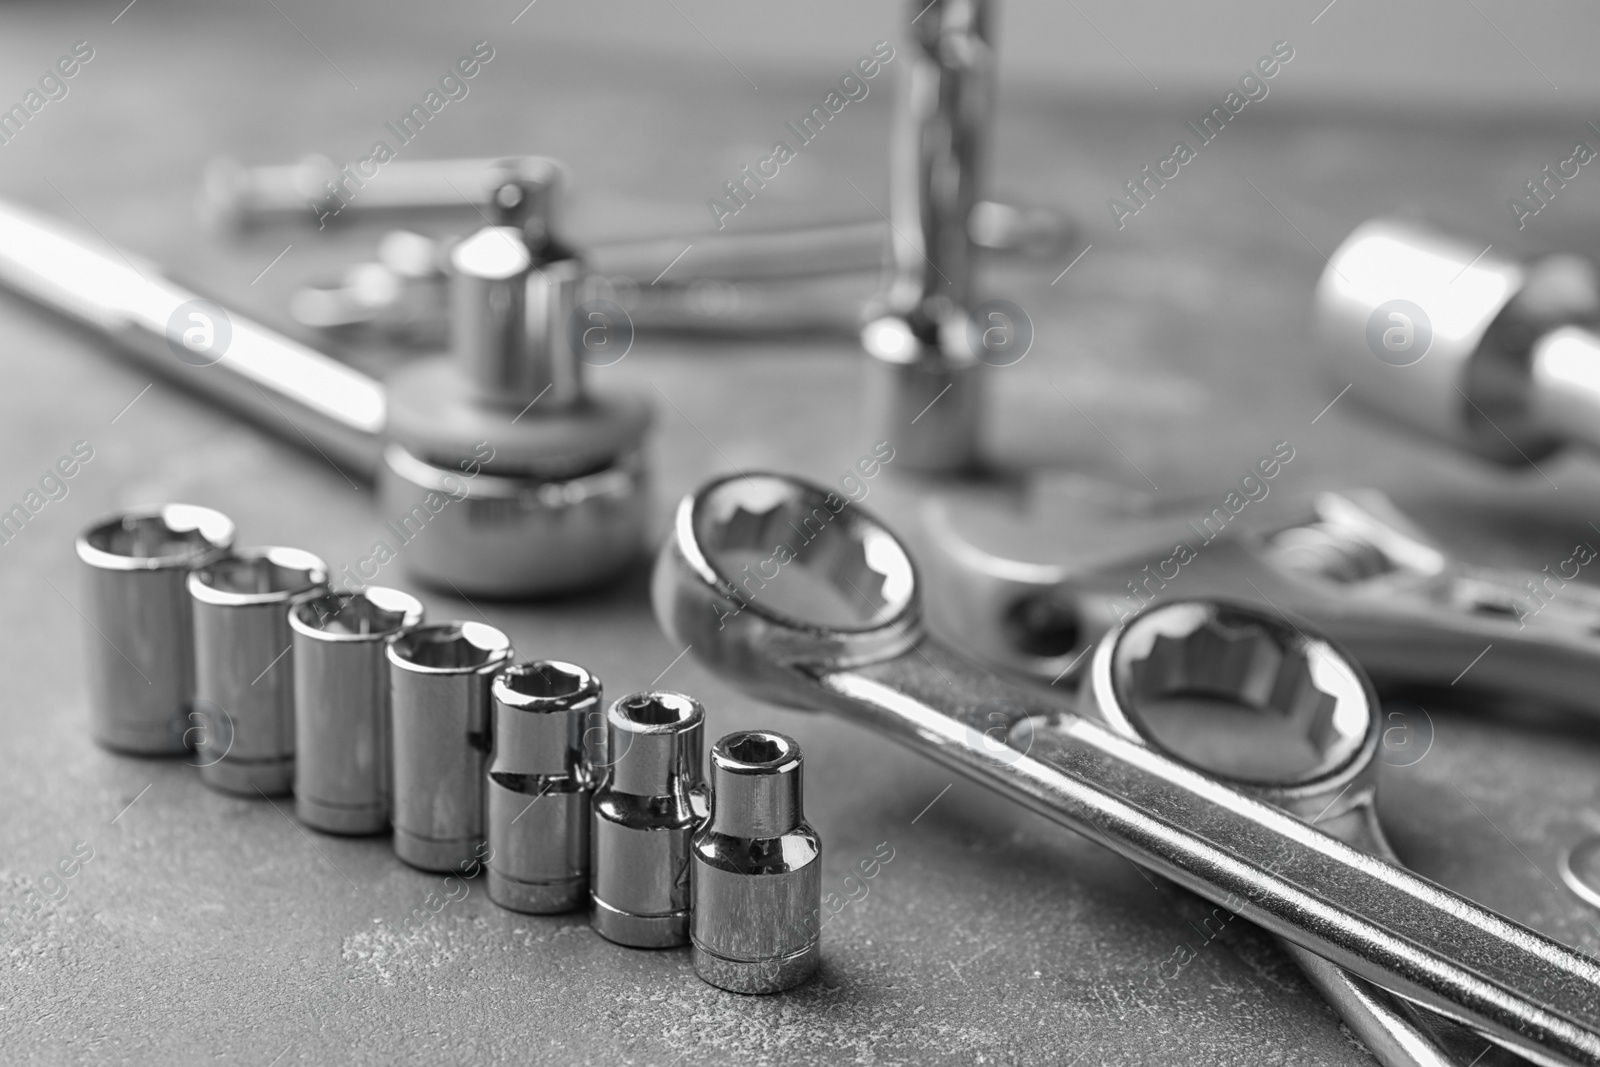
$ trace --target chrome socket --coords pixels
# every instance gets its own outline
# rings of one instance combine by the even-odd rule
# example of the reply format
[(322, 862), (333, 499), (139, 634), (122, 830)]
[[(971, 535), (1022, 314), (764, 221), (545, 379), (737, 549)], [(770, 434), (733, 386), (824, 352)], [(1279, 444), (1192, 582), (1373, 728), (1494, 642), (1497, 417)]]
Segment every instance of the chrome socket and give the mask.
[(689, 858), (693, 831), (705, 813), (706, 791), (701, 769), (704, 711), (699, 702), (677, 692), (649, 691), (626, 696), (613, 703), (606, 716), (606, 771), (593, 796), (591, 831), (591, 926), (608, 940), (631, 947), (662, 948), (685, 944), (689, 938), (690, 888)]
[(328, 572), (321, 558), (291, 547), (248, 548), (192, 572), (187, 583), (193, 607), (196, 678), (196, 710), (202, 721), (195, 740), (202, 781), (216, 790), (247, 796), (287, 794), (291, 789), (294, 771), (295, 740), (293, 636), (287, 616), (300, 603), (325, 593)]
[(223, 558), (233, 546), (234, 524), (224, 515), (203, 507), (173, 504), (129, 510), (103, 519), (87, 527), (76, 540), (76, 553), (84, 565), (84, 606), (87, 676), (91, 732), (97, 742), (111, 749), (144, 755), (180, 754), (188, 750), (196, 723), (192, 717), (195, 685), (193, 613), (186, 585), (189, 572)]
[(602, 724), (601, 681), (581, 667), (564, 662), (542, 661), (509, 666), (495, 678), (491, 688), (493, 753), (486, 780), (489, 852), (488, 895), (498, 905), (521, 913), (546, 914), (570, 911), (584, 904), (589, 888), (589, 811), (592, 794), (587, 746)]
[(513, 652), (508, 636), (489, 625), (472, 622), (451, 622), (419, 626), (391, 640), (386, 649), (390, 670), (393, 741), (393, 847), (400, 860), (426, 871), (452, 871), (472, 865), (484, 836), (484, 773), (489, 746), (488, 713), (492, 676), (511, 660)]
[(315, 829), (338, 834), (375, 834), (389, 828), (391, 758), (389, 666), (385, 650), (389, 639), (421, 623), (424, 608), (414, 596), (391, 588), (369, 587), (358, 593), (329, 593), (297, 604), (288, 617), (293, 636), (296, 757), (294, 779), (296, 813), (300, 820)]
[(710, 818), (694, 836), (691, 861), (693, 965), (697, 974), (708, 983), (733, 992), (755, 994), (778, 992), (800, 985), (815, 973), (820, 959), (821, 839), (803, 817), (802, 751), (794, 739), (771, 731), (729, 733), (714, 745), (711, 755), (712, 800)]

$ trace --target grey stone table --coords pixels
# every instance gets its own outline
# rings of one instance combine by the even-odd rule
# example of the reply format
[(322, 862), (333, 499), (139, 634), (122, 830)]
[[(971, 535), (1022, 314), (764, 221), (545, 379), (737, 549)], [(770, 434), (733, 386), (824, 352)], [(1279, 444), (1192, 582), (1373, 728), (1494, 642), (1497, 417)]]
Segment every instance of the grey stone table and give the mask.
[[(8, 1062), (429, 1063), (1362, 1063), (1369, 1059), (1265, 936), (1238, 920), (1207, 936), (1201, 901), (851, 725), (751, 702), (710, 676), (659, 633), (649, 614), (644, 568), (605, 593), (554, 603), (511, 605), (425, 595), (432, 617), (488, 618), (528, 655), (574, 659), (598, 671), (613, 695), (656, 683), (693, 692), (710, 708), (710, 734), (762, 723), (794, 734), (809, 755), (809, 815), (826, 840), (825, 889), (880, 849), (894, 857), (827, 929), (821, 976), (793, 994), (752, 1000), (701, 985), (683, 952), (630, 952), (592, 936), (582, 916), (531, 919), (494, 908), (478, 884), (408, 941), (402, 923), (442, 882), (398, 864), (385, 839), (345, 840), (301, 831), (285, 803), (229, 799), (206, 790), (184, 761), (143, 761), (100, 751), (87, 739), (73, 534), (91, 518), (128, 502), (175, 499), (216, 506), (238, 520), (242, 542), (299, 544), (338, 564), (363, 556), (383, 521), (370, 498), (323, 462), (120, 363), (92, 337), (7, 296), (0, 308), (0, 503), (9, 508), (77, 441), (94, 457), (0, 554), (0, 896), (8, 909), (45, 890), (53, 900), (6, 929), (0, 947), (0, 1057)], [(1544, 476), (1488, 471), (1365, 422), (1322, 381), (1308, 369), (1307, 303), (1325, 251), (1370, 213), (1422, 205), (1510, 250), (1600, 246), (1600, 202), (1578, 185), (1522, 236), (1509, 223), (1503, 199), (1583, 129), (1579, 119), (1453, 125), (1321, 111), (1297, 104), (1288, 76), (1119, 232), (1104, 203), (1143, 163), (1166, 156), (1187, 112), (1075, 99), (1009, 98), (997, 136), (996, 187), (1077, 213), (1094, 248), (1055, 286), (1062, 263), (992, 265), (984, 287), (1029, 309), (1039, 336), (1026, 361), (993, 374), (988, 448), (1002, 468), (1066, 471), (1174, 497), (1222, 491), (1277, 440), (1293, 442), (1292, 488), (1375, 484), (1391, 491), (1454, 547), (1486, 560), (1543, 566), (1594, 534), (1600, 472), (1580, 459), (1542, 464)], [(819, 90), (803, 79), (743, 95), (711, 75), (687, 84), (648, 64), (541, 48), (536, 34), (504, 34), (505, 12), (327, 17), (309, 35), (343, 59), (337, 72), (266, 6), (227, 12), (147, 3), (122, 16), (61, 5), (7, 8), (0, 66), (21, 80), (85, 37), (96, 56), (0, 155), (0, 193), (58, 215), (279, 327), (293, 286), (370, 250), (374, 230), (269, 232), (224, 245), (199, 230), (190, 203), (201, 162), (215, 150), (266, 163), (314, 150), (352, 159), (472, 40), (494, 38), (497, 58), (412, 149), (419, 158), (535, 149), (568, 159), (581, 186), (571, 226), (582, 237), (709, 227), (703, 201)], [(1600, 829), (1600, 742), (1581, 726), (1528, 727), (1437, 706), (1429, 756), (1385, 775), (1383, 812), (1399, 852), (1419, 871), (1589, 952), (1600, 948), (1596, 915), (1556, 878), (1560, 850)], [(658, 529), (675, 498), (718, 470), (774, 468), (832, 480), (872, 444), (858, 411), (859, 355), (846, 337), (641, 342), (625, 361), (595, 375), (601, 388), (638, 388), (657, 399)], [(733, 224), (858, 216), (883, 198), (888, 95), (879, 93), (845, 116)], [(915, 533), (919, 491), (890, 468), (866, 502)], [(1196, 958), (1168, 981), (1146, 981), (1185, 944)], [(45, 878), (75, 852), (93, 854), (68, 880)], [(351, 360), (381, 365), (394, 354), (353, 348)]]

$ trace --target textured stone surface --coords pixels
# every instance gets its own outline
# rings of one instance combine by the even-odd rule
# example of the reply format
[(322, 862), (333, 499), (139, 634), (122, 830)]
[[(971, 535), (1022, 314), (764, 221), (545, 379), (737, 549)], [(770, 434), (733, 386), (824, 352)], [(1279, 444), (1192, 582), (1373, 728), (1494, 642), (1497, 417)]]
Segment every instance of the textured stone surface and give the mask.
[[(0, 944), (0, 1057), (8, 1062), (439, 1063), (1112, 1063), (1275, 1064), (1368, 1062), (1270, 940), (1238, 920), (1205, 926), (1210, 906), (848, 724), (754, 704), (710, 677), (662, 637), (649, 615), (644, 571), (591, 598), (520, 607), (426, 595), (430, 617), (485, 618), (508, 631), (522, 654), (576, 660), (599, 673), (612, 696), (655, 683), (694, 692), (709, 708), (708, 736), (763, 725), (795, 736), (807, 750), (809, 819), (825, 838), (824, 892), (858, 897), (825, 925), (820, 976), (796, 992), (761, 999), (726, 994), (694, 978), (688, 951), (632, 952), (595, 937), (582, 917), (517, 916), (395, 861), (387, 841), (329, 838), (294, 826), (289, 805), (213, 794), (184, 763), (116, 757), (87, 741), (72, 535), (94, 515), (132, 501), (175, 498), (218, 507), (239, 521), (241, 542), (303, 545), (337, 565), (363, 556), (383, 521), (371, 499), (323, 463), (157, 382), (105, 356), (94, 339), (8, 297), (0, 298), (0, 499), (8, 507), (77, 439), (91, 441), (96, 458), (0, 555), (0, 897), (19, 902), (83, 841), (94, 858)], [(1558, 123), (1475, 128), (1296, 111), (1290, 68), (1266, 105), (1230, 130), (1119, 234), (1103, 204), (1141, 164), (1166, 155), (1187, 111), (1129, 110), (1091, 100), (1008, 100), (999, 131), (995, 186), (1066, 206), (1086, 220), (1095, 249), (1053, 288), (1061, 264), (1003, 264), (985, 285), (1031, 310), (1039, 337), (1028, 360), (993, 377), (991, 449), (1010, 464), (1045, 463), (1166, 495), (1220, 493), (1278, 439), (1300, 449), (1281, 483), (1389, 487), (1452, 543), (1499, 562), (1557, 562), (1585, 537), (1600, 474), (1574, 460), (1544, 466), (1553, 483), (1489, 472), (1364, 424), (1344, 403), (1311, 425), (1336, 391), (1307, 372), (1306, 307), (1325, 252), (1367, 214), (1419, 203), (1516, 249), (1502, 200), (1573, 134)], [(493, 37), (498, 58), (414, 148), (418, 157), (536, 149), (568, 158), (582, 184), (573, 227), (587, 234), (706, 226), (703, 199), (818, 89), (801, 81), (748, 93), (710, 58), (698, 81), (643, 64), (541, 50), (534, 19), (484, 5), (416, 15), (289, 12), (361, 87), (357, 93), (266, 4), (227, 11), (139, 3), (112, 27), (110, 10), (54, 5), (8, 9), (0, 50), (7, 94), (82, 36), (99, 50), (71, 90), (0, 156), (0, 193), (75, 221), (276, 326), (292, 287), (370, 249), (375, 231), (264, 233), (224, 246), (201, 234), (189, 206), (200, 163), (215, 150), (269, 163), (315, 149), (352, 159), (473, 40)], [(1396, 847), (1421, 872), (1592, 952), (1600, 949), (1594, 914), (1557, 883), (1558, 850), (1600, 826), (1592, 735), (1528, 730), (1430, 708), (1436, 736), (1426, 759), (1386, 775), (1383, 810)], [(658, 400), (659, 524), (676, 497), (716, 470), (780, 468), (835, 482), (873, 444), (858, 427), (858, 355), (849, 340), (797, 338), (780, 343), (644, 340), (598, 384), (640, 389)], [(746, 213), (751, 225), (866, 211), (845, 177), (882, 203), (887, 94), (873, 94)], [(1546, 238), (1595, 248), (1594, 197), (1574, 186)], [(915, 513), (890, 464), (867, 500), (903, 523)], [(883, 844), (894, 852), (862, 894), (842, 881)], [(1197, 955), (1175, 975), (1169, 962), (1183, 944)], [(364, 348), (349, 358), (376, 367), (387, 354)]]

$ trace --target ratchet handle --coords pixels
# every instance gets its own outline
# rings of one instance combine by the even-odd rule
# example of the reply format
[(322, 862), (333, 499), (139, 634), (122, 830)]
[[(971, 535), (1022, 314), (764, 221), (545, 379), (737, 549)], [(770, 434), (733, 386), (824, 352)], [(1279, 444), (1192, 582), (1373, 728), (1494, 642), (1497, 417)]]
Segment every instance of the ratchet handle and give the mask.
[(154, 266), (102, 247), (69, 227), (0, 200), (0, 285), (99, 332), (145, 369), (244, 414), (276, 434), (302, 446), (307, 444), (332, 462), (368, 479), (377, 471), (385, 415), (385, 395), (380, 382), (250, 320), (227, 311), (164, 278)]
[(1474, 1028), (1537, 1062), (1600, 1064), (1600, 967), (1575, 951), (1433, 883), (1353, 848), (1276, 808), (1248, 797), (1034, 694), (1003, 685), (930, 639), (894, 657), (848, 670), (820, 671), (810, 679), (820, 700), (858, 720), (864, 718), (909, 745), (1363, 978)]

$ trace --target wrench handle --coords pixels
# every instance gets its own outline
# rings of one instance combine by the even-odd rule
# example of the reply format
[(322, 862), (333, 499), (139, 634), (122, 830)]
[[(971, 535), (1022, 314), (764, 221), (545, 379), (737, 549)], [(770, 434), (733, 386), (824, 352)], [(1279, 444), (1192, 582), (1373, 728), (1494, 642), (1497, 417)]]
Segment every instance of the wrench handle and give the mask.
[(1007, 687), (929, 638), (888, 659), (847, 669), (817, 672), (810, 680), (821, 703), (871, 724), (916, 749), (1357, 975), (1478, 1030), (1536, 1062), (1600, 1064), (1600, 968), (1587, 957), (1436, 884), (1353, 848), (1273, 806), (1254, 800), (1038, 695)]
[[(164, 278), (154, 265), (126, 256), (55, 221), (0, 200), (0, 285), (98, 332), (141, 367), (249, 417), (273, 433), (303, 447), (308, 445), (336, 465), (370, 480), (377, 471), (385, 416), (384, 387), (368, 376), (233, 312), (184, 307), (201, 298)], [(207, 352), (182, 358), (173, 323), (183, 324), (192, 310), (206, 316), (216, 342)]]

